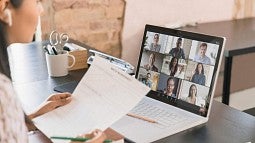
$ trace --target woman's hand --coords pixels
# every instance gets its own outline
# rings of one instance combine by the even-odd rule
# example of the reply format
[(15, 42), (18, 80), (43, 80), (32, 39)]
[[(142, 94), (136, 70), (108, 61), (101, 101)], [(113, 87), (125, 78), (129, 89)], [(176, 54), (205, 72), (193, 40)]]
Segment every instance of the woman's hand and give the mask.
[[(107, 136), (102, 131), (98, 129), (95, 130), (88, 134), (85, 134), (77, 137), (89, 138), (89, 140), (85, 142), (88, 143), (102, 143), (106, 140)], [(79, 142), (70, 142), (73, 143), (81, 143)]]
[(27, 116), (31, 119), (36, 118), (36, 117), (46, 113), (53, 110), (58, 107), (63, 106), (71, 102), (71, 94), (69, 93), (56, 93), (58, 94), (53, 94), (46, 99), (38, 108), (38, 109), (34, 111), (34, 112)]

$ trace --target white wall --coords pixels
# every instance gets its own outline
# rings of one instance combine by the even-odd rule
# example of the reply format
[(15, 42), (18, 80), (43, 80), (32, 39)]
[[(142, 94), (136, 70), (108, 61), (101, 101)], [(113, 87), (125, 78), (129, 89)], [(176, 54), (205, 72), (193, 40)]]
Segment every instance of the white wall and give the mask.
[[(126, 7), (124, 24), (122, 36), (122, 59), (126, 60), (136, 67), (139, 54), (142, 37), (145, 24), (162, 25), (181, 25), (189, 23), (194, 23), (196, 22), (201, 23), (214, 21), (227, 20), (235, 18), (246, 17), (250, 15), (244, 12), (243, 13), (243, 9), (248, 7), (246, 6), (255, 3), (250, 0), (248, 0), (245, 2), (241, 0), (156, 0), (126, 0)], [(249, 7), (253, 9), (253, 6)], [(251, 11), (254, 12), (254, 9)]]

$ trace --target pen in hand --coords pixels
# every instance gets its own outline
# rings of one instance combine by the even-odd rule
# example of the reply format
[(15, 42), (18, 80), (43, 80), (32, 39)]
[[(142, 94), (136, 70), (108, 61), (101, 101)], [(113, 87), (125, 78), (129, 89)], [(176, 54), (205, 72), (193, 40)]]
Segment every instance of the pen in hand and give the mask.
[(152, 119), (150, 119), (146, 117), (141, 116), (136, 114), (131, 113), (127, 113), (127, 116), (133, 117), (139, 119), (152, 123), (158, 123), (158, 122)]

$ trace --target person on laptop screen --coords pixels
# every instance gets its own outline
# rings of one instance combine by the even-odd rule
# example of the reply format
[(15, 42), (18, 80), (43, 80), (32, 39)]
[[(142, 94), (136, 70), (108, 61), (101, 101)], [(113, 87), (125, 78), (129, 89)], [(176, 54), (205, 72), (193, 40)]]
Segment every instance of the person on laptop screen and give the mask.
[(182, 38), (178, 38), (176, 43), (176, 47), (170, 50), (172, 51), (169, 52), (170, 56), (171, 56), (175, 57), (179, 59), (180, 58), (185, 59), (185, 55), (184, 51), (181, 47), (182, 43)]
[(206, 57), (207, 45), (206, 43), (202, 43), (199, 47), (199, 51), (196, 56), (195, 55), (194, 61), (199, 62), (205, 64), (211, 64), (211, 61), (209, 57), (207, 55)]
[(153, 41), (150, 46), (150, 50), (152, 51), (159, 52), (161, 48), (161, 45), (159, 43), (159, 34), (156, 33), (153, 38)]
[(193, 82), (201, 85), (205, 85), (206, 78), (204, 74), (204, 67), (202, 63), (198, 63), (196, 67), (195, 71), (191, 78), (191, 82)]
[(184, 98), (185, 101), (189, 103), (194, 104), (196, 103), (197, 92), (197, 88), (195, 84), (192, 84), (189, 89), (188, 98), (187, 96), (185, 100)]
[(184, 79), (185, 74), (184, 69), (184, 65), (182, 64), (180, 65), (178, 65), (178, 70), (176, 74), (175, 75), (176, 78)]
[(151, 78), (151, 74), (148, 72), (145, 77), (141, 79), (142, 83), (143, 83), (149, 87), (151, 88), (152, 83), (150, 79)]
[(153, 53), (151, 53), (149, 57), (149, 63), (145, 65), (144, 64), (144, 68), (147, 70), (149, 70), (153, 71), (158, 72), (158, 68), (154, 65), (155, 61), (155, 54)]
[[(27, 143), (28, 139), (27, 128), (25, 123), (25, 119), (26, 116), (22, 110), (22, 107), (17, 98), (10, 78), (10, 70), (7, 51), (7, 47), (13, 43), (27, 43), (32, 41), (38, 21), (40, 15), (43, 11), (42, 0), (0, 0), (0, 119), (0, 143)], [(47, 99), (42, 104), (30, 117), (33, 118), (40, 115), (55, 109), (56, 108), (68, 104), (71, 100), (71, 95), (68, 93), (62, 93), (60, 94), (54, 94)], [(104, 141), (106, 137), (103, 132), (96, 130), (90, 134), (89, 134), (91, 138), (90, 143), (100, 142)], [(26, 121), (30, 119), (26, 118)]]
[(170, 62), (169, 66), (169, 70), (170, 76), (175, 76), (176, 73), (178, 68), (178, 59), (175, 57), (173, 57)]
[(167, 81), (167, 85), (164, 91), (164, 95), (165, 94), (172, 97), (177, 98), (177, 96), (174, 92), (175, 86), (175, 82), (174, 77), (169, 77)]

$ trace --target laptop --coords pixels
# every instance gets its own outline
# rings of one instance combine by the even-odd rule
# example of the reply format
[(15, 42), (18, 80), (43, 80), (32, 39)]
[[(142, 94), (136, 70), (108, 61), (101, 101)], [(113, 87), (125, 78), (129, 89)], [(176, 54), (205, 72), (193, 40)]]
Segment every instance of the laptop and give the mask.
[(225, 42), (225, 38), (209, 35), (202, 34), (150, 25), (146, 25), (143, 37), (136, 74), (137, 79), (151, 88), (151, 91), (142, 100), (139, 104), (130, 111), (130, 113), (111, 126), (115, 130), (134, 142), (145, 143), (155, 141), (168, 136), (207, 122), (208, 121), (215, 88), (222, 56)]

